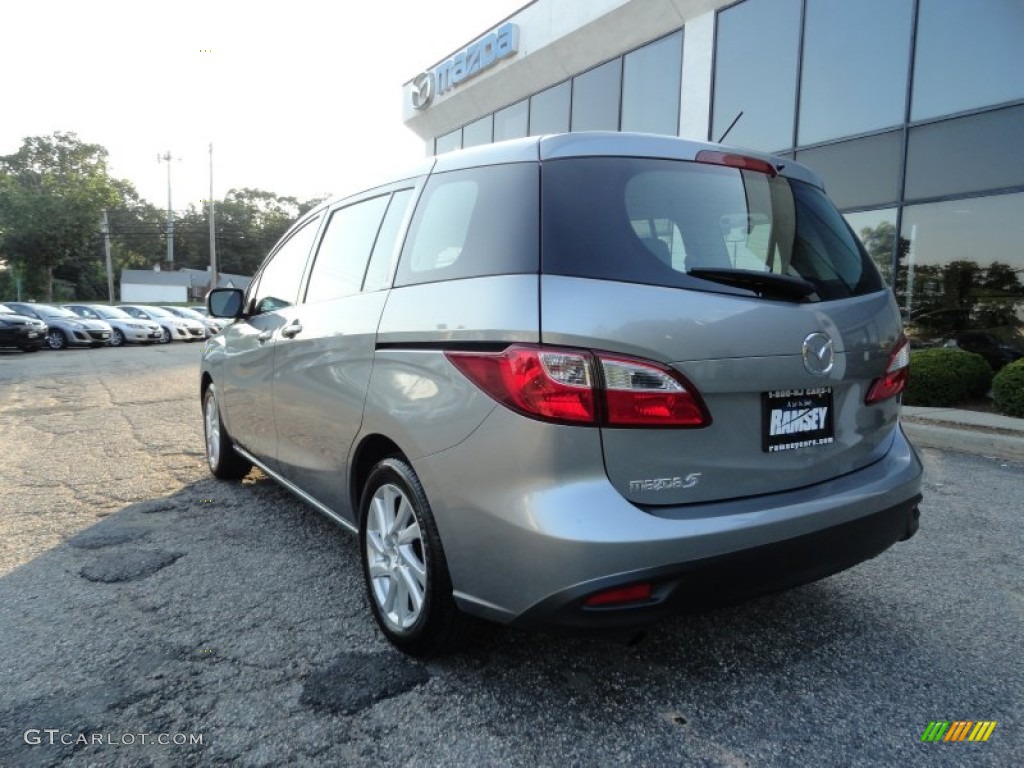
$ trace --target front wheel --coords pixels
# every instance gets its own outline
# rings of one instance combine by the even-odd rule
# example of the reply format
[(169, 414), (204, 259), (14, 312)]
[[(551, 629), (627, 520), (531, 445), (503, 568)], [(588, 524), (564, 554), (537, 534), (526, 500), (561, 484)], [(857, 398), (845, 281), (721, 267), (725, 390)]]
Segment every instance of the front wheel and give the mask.
[(426, 658), (454, 649), (466, 639), (473, 624), (472, 620), (458, 609), (452, 594), (452, 585), (440, 539), (430, 506), (414, 470), (403, 459), (389, 458), (377, 463), (367, 480), (360, 505), (360, 542), (365, 582), (373, 615), (381, 630), (396, 648), (413, 657)]
[(161, 344), (166, 344), (170, 343), (172, 338), (170, 330), (165, 327), (161, 327), (161, 337), (157, 342)]
[(113, 347), (119, 347), (125, 345), (125, 337), (122, 331), (117, 328), (113, 328), (108, 344)]
[(55, 328), (54, 329), (50, 329), (47, 335), (47, 343), (50, 349), (57, 350), (65, 349), (68, 345), (67, 335), (59, 329)]
[(216, 390), (212, 382), (203, 394), (204, 432), (208, 465), (212, 474), (221, 479), (241, 479), (252, 469), (252, 464), (237, 453), (234, 449), (220, 417)]

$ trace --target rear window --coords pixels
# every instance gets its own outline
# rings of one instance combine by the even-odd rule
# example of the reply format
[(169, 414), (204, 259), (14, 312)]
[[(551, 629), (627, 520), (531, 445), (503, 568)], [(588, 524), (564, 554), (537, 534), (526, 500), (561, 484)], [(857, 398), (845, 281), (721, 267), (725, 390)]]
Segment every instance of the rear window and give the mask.
[(395, 284), (399, 286), (488, 275), (537, 273), (539, 264), (538, 222), (539, 218), (539, 171), (536, 162), (482, 167), (433, 175), (428, 181), (413, 218), (399, 264)]
[(808, 281), (815, 288), (808, 301), (831, 300), (883, 290), (884, 285), (875, 267), (834, 206), (820, 190), (808, 184), (753, 171), (681, 161), (602, 157), (548, 161), (542, 171), (542, 259), (545, 273), (735, 293), (740, 291), (687, 274), (695, 269), (772, 273)]

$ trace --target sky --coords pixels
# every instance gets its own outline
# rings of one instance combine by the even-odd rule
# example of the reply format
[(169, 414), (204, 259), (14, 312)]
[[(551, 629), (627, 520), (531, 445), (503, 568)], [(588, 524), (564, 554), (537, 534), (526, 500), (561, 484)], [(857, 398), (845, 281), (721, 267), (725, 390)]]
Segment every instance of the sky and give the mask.
[(156, 158), (170, 151), (172, 204), (175, 211), (203, 203), (210, 191), (210, 142), (213, 146), (213, 194), (219, 200), (231, 188), (253, 187), (302, 200), (355, 191), (379, 181), (425, 156), (424, 142), (402, 123), (403, 83), (477, 37), (524, 5), (527, 0), (395, 0), (362, 2), (297, 0), (264, 3), (229, 0), (124, 1), (8, 0), (0, 11), (0, 104), (0, 156), (17, 152), (24, 138), (64, 131), (107, 148), (110, 175), (131, 181), (142, 196), (158, 207), (167, 207), (168, 164)]

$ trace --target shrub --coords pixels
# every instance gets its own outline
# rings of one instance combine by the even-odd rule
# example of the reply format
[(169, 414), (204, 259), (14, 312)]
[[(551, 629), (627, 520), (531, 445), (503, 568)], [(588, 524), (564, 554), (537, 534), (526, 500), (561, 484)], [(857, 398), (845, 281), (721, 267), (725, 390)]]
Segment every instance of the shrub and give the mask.
[(989, 364), (979, 355), (955, 348), (933, 348), (912, 351), (909, 382), (903, 397), (903, 402), (908, 405), (947, 407), (953, 406), (972, 397), (980, 397), (987, 393), (992, 382), (993, 373)]
[(993, 391), (995, 406), (1001, 413), (1020, 418), (1024, 418), (1024, 357), (1004, 367), (993, 379)]

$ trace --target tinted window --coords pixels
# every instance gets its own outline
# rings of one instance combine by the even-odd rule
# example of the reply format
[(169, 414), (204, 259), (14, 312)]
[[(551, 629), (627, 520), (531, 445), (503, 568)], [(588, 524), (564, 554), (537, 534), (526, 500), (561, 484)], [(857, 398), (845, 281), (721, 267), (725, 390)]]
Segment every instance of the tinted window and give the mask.
[(893, 265), (896, 243), (896, 208), (885, 209), (844, 214), (844, 217), (859, 238), (881, 274), (887, 285), (893, 286)]
[(466, 148), (479, 145), (487, 144), (492, 141), (492, 125), (493, 119), (491, 115), (488, 115), (463, 127), (463, 147)]
[(875, 205), (896, 202), (899, 196), (900, 167), (902, 143), (902, 131), (883, 134), (798, 152), (796, 159), (821, 174), (830, 197), (841, 208)]
[[(1024, 332), (1021, 321), (1024, 311), (1024, 252), (1021, 248), (1020, 224), (1024, 219), (1024, 192), (997, 196), (979, 197), (906, 207), (903, 214), (897, 297), (912, 342), (969, 348), (985, 356), (993, 367), (998, 367), (1024, 354)], [(986, 337), (990, 348), (978, 345)]]
[(385, 195), (340, 208), (332, 213), (314, 261), (305, 300), (311, 302), (340, 298), (360, 291), (371, 251), (390, 197)]
[(917, 24), (912, 119), (917, 120), (976, 108), (1024, 97), (1024, 69), (1021, 47), (1024, 36), (1024, 4), (1017, 0), (921, 0)]
[(538, 190), (538, 167), (531, 163), (485, 167), (433, 175), (427, 183), (411, 224), (399, 265), (395, 285), (403, 285), (484, 275), (537, 272)]
[(317, 229), (319, 216), (307, 222), (287, 239), (270, 257), (262, 269), (258, 284), (252, 295), (253, 313), (277, 310), (295, 303), (304, 269)]
[(569, 130), (571, 82), (567, 81), (532, 96), (530, 100), (529, 129), (529, 135), (538, 135), (565, 132)]
[(462, 148), (462, 129), (460, 128), (436, 139), (435, 146), (435, 154), (441, 154)]
[(988, 190), (1024, 185), (1024, 106), (1004, 109), (912, 128), (909, 137), (907, 164), (906, 199), (914, 199)]
[(744, 270), (771, 273), (805, 279), (817, 288), (811, 299), (833, 299), (880, 290), (884, 286), (874, 266), (836, 209), (820, 191), (808, 185), (760, 173), (692, 163), (646, 159), (592, 158), (549, 162), (544, 166), (542, 198), (543, 268), (545, 272), (707, 290), (723, 289), (686, 274), (693, 269)]
[(910, 46), (912, 0), (808, 0), (806, 13), (798, 140), (803, 145), (900, 124), (904, 121)]
[(619, 105), (621, 86), (621, 59), (616, 59), (575, 77), (572, 82), (572, 106), (571, 131), (606, 130), (614, 131), (618, 129), (619, 119)]
[(528, 101), (524, 100), (494, 113), (494, 119), (493, 134), (495, 142), (511, 139), (524, 137), (528, 135), (528, 120), (529, 110)]
[(800, 0), (748, 0), (720, 13), (717, 18), (712, 139), (718, 141), (739, 113), (744, 113), (726, 137), (726, 143), (768, 151), (792, 146), (795, 108), (798, 51), (801, 5)]
[(623, 131), (631, 131), (678, 135), (682, 61), (682, 32), (680, 31), (634, 51), (624, 56), (623, 73), (622, 115), (621, 123)]
[(395, 193), (392, 197), (375, 243), (363, 286), (363, 291), (377, 291), (388, 287), (398, 233), (405, 216), (413, 190), (402, 190)]

